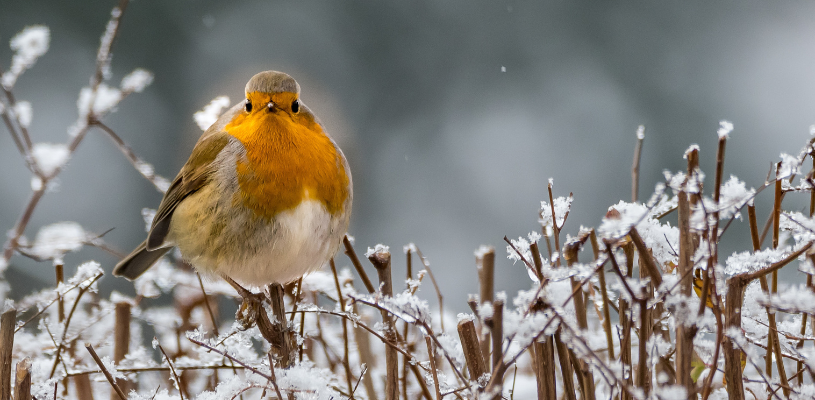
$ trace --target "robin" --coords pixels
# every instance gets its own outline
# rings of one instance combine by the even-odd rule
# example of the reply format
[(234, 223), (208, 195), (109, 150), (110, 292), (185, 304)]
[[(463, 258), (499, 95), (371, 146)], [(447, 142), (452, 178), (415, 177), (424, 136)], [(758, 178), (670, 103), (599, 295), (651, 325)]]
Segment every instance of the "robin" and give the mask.
[(300, 98), (300, 87), (293, 78), (283, 72), (265, 71), (252, 77), (245, 87), (246, 99), (225, 112), (199, 139), (186, 163), (171, 184), (158, 207), (146, 240), (114, 267), (113, 274), (133, 280), (137, 278), (173, 247), (178, 247), (183, 258), (205, 276), (220, 276), (233, 284), (259, 288), (272, 283), (285, 284), (321, 267), (335, 254), (348, 227), (352, 202), (352, 182), (349, 167), (342, 152)]

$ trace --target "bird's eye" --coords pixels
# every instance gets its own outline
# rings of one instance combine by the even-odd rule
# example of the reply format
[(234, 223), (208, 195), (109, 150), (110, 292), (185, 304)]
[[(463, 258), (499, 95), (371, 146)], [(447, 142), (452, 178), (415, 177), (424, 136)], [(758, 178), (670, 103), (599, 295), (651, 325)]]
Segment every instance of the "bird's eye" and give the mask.
[(248, 98), (246, 101), (245, 108), (246, 112), (251, 112), (252, 110), (252, 104), (250, 100)]
[(296, 100), (292, 103), (291, 108), (292, 112), (294, 113), (298, 113), (300, 109), (300, 104), (299, 100)]

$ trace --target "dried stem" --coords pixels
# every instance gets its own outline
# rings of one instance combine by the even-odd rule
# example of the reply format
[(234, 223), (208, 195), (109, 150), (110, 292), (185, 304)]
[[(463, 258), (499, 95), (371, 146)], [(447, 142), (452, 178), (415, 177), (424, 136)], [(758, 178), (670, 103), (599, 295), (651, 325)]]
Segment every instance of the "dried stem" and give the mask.
[(11, 399), (12, 356), (14, 341), (14, 330), (16, 322), (17, 309), (12, 306), (7, 308), (0, 317), (0, 400), (7, 400)]
[(437, 368), (435, 359), (435, 355), (433, 349), (433, 345), (432, 340), (429, 336), (425, 336), (425, 340), (427, 348), (430, 363), (430, 367), (433, 379), (435, 392), (436, 395), (435, 400), (442, 400), (440, 389)]
[[(348, 327), (345, 319), (341, 319), (343, 335), (343, 359), (342, 363), (346, 376), (346, 381), (349, 392), (353, 389), (352, 383), (353, 381), (353, 376), (351, 372), (349, 361), (349, 348)], [(334, 260), (332, 257), (329, 262), (332, 272), (337, 292), (338, 300), (341, 310), (345, 311), (346, 309), (345, 300), (343, 296)]]
[[(494, 298), (494, 271), (495, 253), (494, 248), (490, 246), (481, 251), (476, 252), (476, 264), (479, 282), (479, 300), (481, 304), (486, 303), (492, 303)], [(490, 352), (490, 334), (480, 329), (478, 330), (484, 334), (479, 335), (481, 352), (484, 359), (488, 359)]]
[(638, 202), (639, 173), (640, 163), (642, 146), (644, 139), (645, 127), (642, 125), (640, 125), (637, 130), (637, 141), (635, 146), (633, 163), (632, 168), (632, 202)]
[(354, 250), (353, 246), (350, 241), (346, 234), (343, 238), (343, 244), (345, 248), (345, 253), (351, 261), (369, 293), (374, 293), (376, 290), (367, 275)]
[(218, 325), (215, 314), (211, 305), (209, 301), (209, 297), (206, 292), (202, 279), (199, 273), (196, 272), (197, 279), (202, 293), (204, 303), (207, 309), (213, 329), (213, 332), (216, 337), (220, 335)]
[[(183, 385), (179, 376), (176, 370), (172, 361), (163, 348), (159, 343), (158, 347), (160, 351), (169, 365), (172, 376), (173, 376), (177, 386), (181, 400), (184, 400), (184, 394)], [(153, 341), (158, 341), (155, 337)], [(86, 347), (90, 345), (86, 344)]]
[(457, 328), (463, 351), (470, 375), (470, 379), (476, 381), (487, 372), (485, 362), (480, 351), (476, 332), (474, 324), (472, 320), (466, 319), (458, 323)]
[(534, 362), (537, 386), (538, 400), (556, 399), (556, 376), (554, 360), (553, 336), (545, 337), (545, 341), (537, 341), (533, 344), (534, 352)]
[[(680, 293), (686, 297), (690, 297), (692, 290), (692, 276), (693, 264), (692, 260), (693, 250), (693, 239), (690, 229), (690, 205), (687, 192), (682, 191), (677, 194), (678, 200), (679, 255), (678, 272), (680, 276)], [(693, 350), (693, 339), (696, 333), (696, 327), (683, 324), (676, 324), (676, 363), (675, 367), (678, 384), (685, 388), (686, 392), (689, 397), (695, 393), (695, 384), (691, 378)]]
[(61, 359), (61, 351), (63, 350), (66, 343), (66, 339), (68, 334), (68, 328), (72, 320), (73, 315), (77, 308), (83, 295), (90, 289), (95, 281), (102, 277), (103, 274), (101, 272), (96, 275), (84, 286), (79, 287), (79, 292), (75, 301), (63, 325), (63, 329), (62, 336), (59, 342), (58, 342), (53, 365), (48, 378), (52, 378)]
[(567, 400), (576, 400), (575, 390), (573, 378), (573, 372), (570, 360), (568, 349), (561, 339), (560, 328), (553, 336), (557, 350), (563, 384), (563, 392)]
[(25, 358), (16, 364), (16, 372), (14, 400), (31, 400), (31, 363), (29, 358)]
[[(125, 357), (129, 352), (130, 337), (131, 305), (127, 302), (119, 302), (115, 306), (114, 348), (113, 362), (118, 365)], [(130, 388), (129, 382), (125, 381), (121, 385), (123, 391), (129, 392)]]
[[(378, 251), (369, 255), (368, 258), (377, 270), (382, 295), (388, 297), (393, 297), (393, 290), (391, 278), (391, 267), (390, 263), (391, 259), (390, 253), (386, 251)], [(396, 351), (392, 347), (386, 346), (385, 354), (386, 362), (386, 381), (385, 390), (386, 400), (395, 400), (399, 398), (398, 375), (398, 359)], [(387, 340), (391, 342), (397, 342), (397, 337), (393, 321), (389, 313), (383, 310), (381, 313), (384, 326), (384, 335)]]
[[(610, 310), (609, 312), (610, 304), (605, 277), (605, 272), (603, 268), (598, 268), (598, 276), (601, 293), (603, 308), (603, 328), (605, 333), (608, 351), (607, 353), (609, 361), (615, 359), (614, 347), (611, 327)], [(595, 261), (599, 260), (600, 252), (599, 245), (596, 234), (593, 228), (590, 233), (590, 237)]]

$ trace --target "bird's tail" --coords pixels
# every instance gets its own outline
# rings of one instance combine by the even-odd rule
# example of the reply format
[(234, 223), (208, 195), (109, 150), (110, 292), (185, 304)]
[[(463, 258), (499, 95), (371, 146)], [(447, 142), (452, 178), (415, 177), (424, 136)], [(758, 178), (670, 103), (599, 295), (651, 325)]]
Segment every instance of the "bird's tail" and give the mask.
[(122, 260), (113, 268), (113, 276), (122, 276), (130, 280), (134, 280), (141, 275), (171, 249), (172, 247), (159, 248), (152, 251), (146, 250), (146, 241), (142, 243), (126, 257)]

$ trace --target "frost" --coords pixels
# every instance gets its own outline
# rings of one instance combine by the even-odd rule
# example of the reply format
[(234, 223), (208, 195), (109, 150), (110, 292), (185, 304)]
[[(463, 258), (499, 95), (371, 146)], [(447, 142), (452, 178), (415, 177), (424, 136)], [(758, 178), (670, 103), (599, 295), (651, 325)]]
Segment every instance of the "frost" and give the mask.
[(736, 176), (731, 175), (730, 179), (722, 185), (720, 193), (719, 210), (720, 214), (719, 219), (729, 219), (738, 213), (740, 208), (752, 201), (756, 190), (752, 188), (747, 190), (744, 182), (739, 180)]
[(790, 253), (790, 248), (773, 249), (769, 248), (755, 252), (747, 252), (735, 253), (729, 257), (726, 262), (725, 273), (729, 276), (753, 272), (767, 267), (771, 264), (779, 261), (785, 258)]
[(143, 208), (141, 212), (142, 217), (145, 223), (145, 231), (148, 232), (150, 231), (155, 215), (157, 211), (154, 209), (147, 208)]
[[(554, 210), (557, 221), (557, 226), (561, 229), (569, 212), (574, 197), (571, 194), (568, 198), (564, 197), (558, 197), (554, 199)], [(540, 217), (539, 222), (543, 227), (552, 226), (553, 219), (552, 216), (552, 206), (545, 201), (541, 201)]]
[(369, 247), (365, 254), (366, 257), (370, 257), (376, 254), (382, 254), (389, 253), (389, 246), (386, 246), (382, 244), (378, 244), (373, 248)]
[[(649, 210), (645, 205), (638, 203), (621, 202), (609, 208), (610, 214), (602, 222), (597, 232), (603, 237), (619, 238), (627, 235), (634, 225), (648, 248), (653, 251), (653, 256), (664, 266), (678, 263), (678, 252), (679, 230), (668, 223), (663, 223), (649, 215)], [(610, 211), (616, 209), (616, 214)]]
[(84, 244), (88, 240), (88, 236), (84, 229), (77, 222), (61, 222), (46, 226), (40, 229), (30, 250), (31, 253), (42, 259), (49, 259), (60, 258), (66, 253), (80, 250)]
[(457, 316), (457, 320), (459, 323), (465, 321), (474, 321), (475, 319), (474, 315), (469, 313), (458, 313)]
[(219, 96), (214, 99), (200, 111), (194, 113), (193, 118), (196, 123), (202, 131), (206, 131), (213, 123), (215, 123), (222, 112), (224, 108), (228, 108), (230, 104), (230, 99), (226, 96)]
[(81, 89), (77, 103), (79, 114), (81, 118), (89, 116), (92, 112), (93, 116), (99, 117), (109, 112), (118, 104), (122, 97), (122, 93), (119, 89), (111, 87), (104, 83), (100, 83), (96, 91), (89, 87), (85, 87)]
[(527, 238), (519, 237), (518, 240), (510, 240), (513, 246), (507, 245), (506, 249), (507, 253), (507, 258), (513, 261), (513, 263), (523, 260), (529, 263), (531, 263), (533, 259), (530, 247), (532, 243), (537, 243), (542, 236), (536, 232), (532, 232), (528, 234)]
[(477, 259), (480, 259), (484, 257), (486, 253), (494, 252), (494, 248), (492, 246), (486, 245), (482, 245), (477, 249), (475, 250), (474, 254)]
[(815, 220), (805, 216), (799, 212), (794, 212), (790, 213), (782, 211), (780, 229), (785, 233), (790, 232), (797, 246), (808, 242), (815, 241)]
[(78, 267), (75, 275), (68, 280), (68, 283), (72, 285), (78, 285), (84, 283), (90, 279), (99, 275), (103, 274), (103, 270), (101, 268), (99, 263), (91, 261), (82, 264)]
[(31, 152), (31, 156), (41, 172), (46, 176), (50, 176), (54, 174), (55, 171), (65, 165), (70, 157), (70, 152), (67, 146), (63, 144), (41, 143), (37, 143), (33, 145)]
[(114, 381), (118, 379), (126, 379), (123, 373), (119, 372), (115, 364), (111, 358), (107, 356), (103, 356), (101, 360), (103, 365), (110, 373), (114, 379)]
[(636, 136), (638, 140), (644, 140), (645, 136), (645, 126), (643, 125), (639, 125), (636, 132)]
[(719, 139), (724, 139), (728, 138), (730, 133), (733, 131), (734, 127), (732, 123), (728, 121), (724, 120), (723, 120), (721, 121), (720, 122), (720, 127), (717, 132)]
[(121, 86), (122, 91), (127, 92), (142, 92), (147, 86), (151, 84), (154, 78), (152, 72), (139, 68), (133, 71), (122, 79)]
[[(627, 235), (628, 233), (635, 224), (643, 224), (647, 216), (647, 208), (643, 205), (639, 203), (629, 203), (621, 201), (616, 205), (609, 208), (609, 215), (603, 218), (601, 225), (598, 229), (598, 233), (602, 236), (607, 237), (621, 237)], [(615, 214), (612, 210), (616, 211)]]
[(50, 31), (46, 26), (40, 25), (36, 25), (27, 27), (12, 38), (10, 42), (10, 47), (14, 52), (10, 69), (1, 76), (2, 84), (5, 88), (10, 89), (14, 86), (20, 75), (27, 69), (31, 68), (38, 59), (48, 51), (50, 39)]
[(788, 179), (795, 175), (801, 175), (801, 161), (798, 157), (790, 155), (785, 153), (780, 153), (781, 160), (779, 164), (776, 178), (777, 180)]
[(768, 297), (767, 295), (762, 292), (757, 296), (756, 300), (758, 304), (777, 310), (789, 313), (804, 313), (811, 314), (815, 313), (815, 293), (809, 288), (805, 286), (795, 286)]
[(31, 189), (34, 191), (38, 191), (42, 190), (43, 186), (43, 182), (42, 179), (36, 176), (32, 176), (31, 179)]
[(18, 101), (13, 108), (13, 112), (16, 116), (19, 123), (22, 127), (27, 128), (29, 127), (32, 120), (32, 107), (30, 102), (26, 101)]

